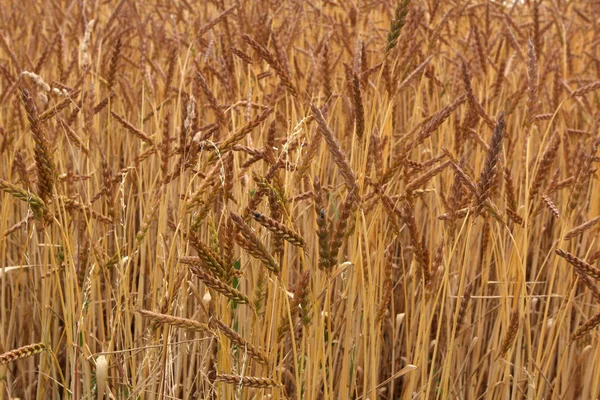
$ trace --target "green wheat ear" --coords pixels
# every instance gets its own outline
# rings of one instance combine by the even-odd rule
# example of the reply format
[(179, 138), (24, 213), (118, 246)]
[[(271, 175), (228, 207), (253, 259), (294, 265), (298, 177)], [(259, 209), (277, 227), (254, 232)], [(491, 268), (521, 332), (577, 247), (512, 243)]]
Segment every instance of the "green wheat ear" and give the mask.
[(395, 10), (394, 16), (390, 24), (390, 31), (388, 32), (387, 39), (386, 54), (390, 52), (396, 45), (402, 29), (406, 22), (406, 17), (408, 13), (408, 6), (411, 0), (403, 0), (399, 1)]
[(5, 192), (22, 201), (26, 202), (31, 208), (36, 219), (40, 220), (46, 215), (48, 211), (47, 207), (45, 203), (41, 198), (34, 194), (7, 181), (0, 179), (0, 190)]

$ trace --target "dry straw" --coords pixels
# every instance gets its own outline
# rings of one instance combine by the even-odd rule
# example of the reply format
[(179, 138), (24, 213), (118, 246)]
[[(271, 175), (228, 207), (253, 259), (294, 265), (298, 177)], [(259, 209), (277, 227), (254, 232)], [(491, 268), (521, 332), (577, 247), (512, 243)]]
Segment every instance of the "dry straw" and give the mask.
[(108, 374), (108, 360), (105, 355), (101, 355), (96, 358), (96, 380), (98, 393), (98, 397), (101, 398), (103, 397), (105, 392)]
[(588, 0), (550, 1), (391, 1), (301, 2), (264, 1), (144, 2), (131, 0), (88, 2), (73, 12), (52, 12), (29, 1), (6, 1), (11, 16), (2, 19), (0, 42), (0, 225), (2, 265), (0, 328), (4, 364), (45, 350), (43, 343), (22, 347), (23, 339), (43, 335), (50, 354), (1, 367), (0, 390), (13, 397), (80, 398), (139, 396), (174, 398), (368, 398), (510, 398), (520, 391), (534, 398), (599, 398), (600, 387), (584, 372), (588, 365), (598, 365), (599, 353), (591, 351), (599, 321), (595, 304), (600, 304), (598, 168), (600, 157), (598, 102), (595, 5)]

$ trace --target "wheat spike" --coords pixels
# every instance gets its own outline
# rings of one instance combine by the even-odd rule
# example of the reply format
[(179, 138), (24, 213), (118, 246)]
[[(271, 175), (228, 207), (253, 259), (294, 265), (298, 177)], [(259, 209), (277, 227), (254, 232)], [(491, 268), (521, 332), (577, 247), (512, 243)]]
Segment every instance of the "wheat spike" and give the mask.
[(252, 388), (262, 388), (279, 387), (282, 385), (274, 380), (270, 378), (260, 377), (247, 376), (224, 374), (220, 374), (216, 376), (216, 382), (224, 382), (229, 384), (242, 386)]
[(209, 328), (207, 324), (202, 323), (195, 320), (158, 313), (153, 312), (148, 310), (141, 309), (136, 311), (137, 312), (155, 323), (163, 325), (168, 325), (173, 326), (195, 332), (199, 332), (208, 334), (214, 337), (214, 332)]
[(403, 27), (406, 23), (406, 17), (408, 13), (408, 6), (411, 0), (400, 0), (397, 4), (393, 17), (390, 23), (390, 28), (387, 37), (386, 54), (390, 52), (397, 44), (401, 31)]
[(573, 334), (572, 333), (571, 339), (573, 341), (583, 337), (584, 336), (597, 326), (600, 325), (600, 313), (598, 313), (579, 326)]
[(12, 350), (0, 355), (0, 365), (6, 364), (41, 353), (42, 351), (46, 350), (46, 345), (43, 343), (37, 343), (28, 345)]
[(281, 237), (290, 243), (301, 248), (305, 246), (305, 242), (301, 235), (279, 222), (260, 213), (256, 211), (252, 213), (253, 218), (263, 226), (272, 232)]

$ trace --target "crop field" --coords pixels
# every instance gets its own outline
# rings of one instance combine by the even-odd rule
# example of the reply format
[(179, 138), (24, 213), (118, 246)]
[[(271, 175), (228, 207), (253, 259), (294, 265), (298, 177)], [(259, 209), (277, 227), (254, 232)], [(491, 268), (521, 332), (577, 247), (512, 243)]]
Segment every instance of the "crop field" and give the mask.
[(1, 0), (0, 19), (0, 400), (51, 399), (353, 399), (599, 399), (600, 387), (600, 0), (147, 0)]

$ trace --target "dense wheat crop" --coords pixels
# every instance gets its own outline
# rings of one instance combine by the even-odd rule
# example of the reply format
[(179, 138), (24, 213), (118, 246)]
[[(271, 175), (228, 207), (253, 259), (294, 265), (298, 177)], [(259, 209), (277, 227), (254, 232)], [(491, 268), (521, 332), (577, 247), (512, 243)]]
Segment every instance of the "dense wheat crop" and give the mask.
[(524, 2), (481, 0), (174, 0), (68, 1), (2, 0), (0, 26), (0, 399), (535, 399), (591, 399), (600, 397), (600, 242), (600, 150), (600, 1), (530, 0)]

